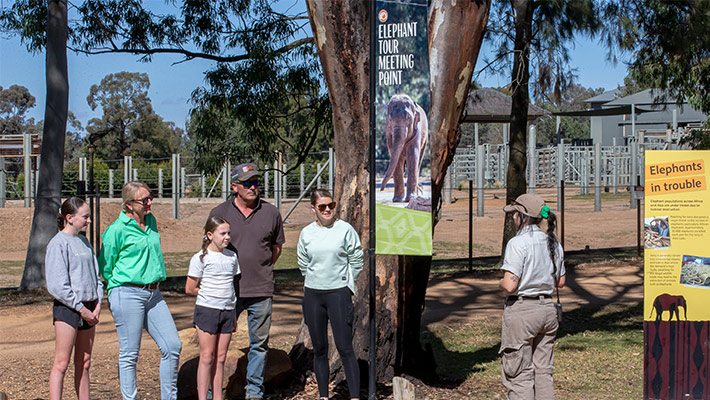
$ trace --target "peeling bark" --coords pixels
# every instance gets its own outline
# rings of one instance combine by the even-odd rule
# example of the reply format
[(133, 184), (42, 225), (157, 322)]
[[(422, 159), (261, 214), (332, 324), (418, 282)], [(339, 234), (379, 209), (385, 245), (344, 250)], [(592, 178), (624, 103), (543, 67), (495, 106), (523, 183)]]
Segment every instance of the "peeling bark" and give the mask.
[[(337, 160), (335, 198), (340, 204), (340, 217), (350, 223), (360, 233), (364, 248), (369, 240), (369, 173), (368, 167), (369, 129), (369, 2), (365, 0), (307, 0), (307, 7), (332, 105), (335, 136), (335, 151)], [(434, 204), (438, 204), (445, 171), (452, 159), (459, 135), (459, 123), (471, 83), (471, 77), (481, 45), (491, 0), (478, 0), (452, 3), (439, 0), (432, 3), (429, 18), (429, 38), (432, 78), (432, 107), (430, 115), (432, 138), (432, 193)], [(421, 318), (432, 257), (378, 256), (376, 261), (377, 341), (377, 381), (388, 381), (398, 373), (432, 374), (434, 365), (432, 353), (423, 351), (420, 341)], [(353, 344), (363, 369), (369, 358), (368, 278), (370, 267), (367, 262), (356, 284), (354, 335)], [(291, 354), (296, 370), (303, 372), (312, 366), (312, 353), (306, 328), (303, 324)], [(338, 383), (344, 379), (336, 351), (331, 339), (331, 373)], [(361, 369), (362, 387), (367, 386), (367, 370)]]

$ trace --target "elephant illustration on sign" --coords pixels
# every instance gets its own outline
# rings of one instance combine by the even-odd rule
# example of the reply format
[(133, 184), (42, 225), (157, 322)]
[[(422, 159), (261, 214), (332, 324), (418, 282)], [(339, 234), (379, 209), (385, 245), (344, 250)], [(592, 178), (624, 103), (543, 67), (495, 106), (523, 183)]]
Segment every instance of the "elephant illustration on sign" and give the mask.
[(679, 312), (679, 308), (683, 306), (685, 319), (687, 322), (687, 306), (685, 298), (681, 295), (672, 295), (666, 293), (658, 295), (654, 300), (653, 308), (649, 317), (651, 318), (655, 309), (656, 315), (656, 321), (662, 321), (662, 314), (665, 310), (669, 312), (669, 321), (671, 321), (675, 313), (676, 317), (676, 320), (680, 321)]
[[(396, 94), (391, 97), (387, 107), (385, 131), (387, 145), (390, 156), (389, 164), (381, 183), (380, 190), (384, 190), (388, 181), (392, 177), (394, 184), (394, 193), (393, 202), (409, 202), (412, 196), (420, 192), (419, 182), (419, 175), (425, 148), (428, 142), (428, 122), (426, 114), (422, 107), (417, 104), (407, 94)], [(407, 175), (406, 196), (404, 182), (405, 165)]]

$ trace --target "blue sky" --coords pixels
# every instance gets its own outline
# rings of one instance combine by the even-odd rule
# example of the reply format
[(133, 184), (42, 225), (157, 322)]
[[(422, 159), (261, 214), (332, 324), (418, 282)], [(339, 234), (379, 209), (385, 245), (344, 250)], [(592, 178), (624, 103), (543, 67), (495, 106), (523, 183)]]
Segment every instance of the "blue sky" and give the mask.
[[(92, 118), (101, 116), (100, 109), (92, 111), (86, 101), (91, 85), (100, 83), (101, 79), (108, 74), (123, 71), (147, 73), (151, 83), (149, 94), (155, 111), (167, 121), (172, 121), (184, 128), (190, 107), (189, 100), (194, 89), (204, 84), (204, 72), (214, 66), (213, 62), (201, 60), (177, 63), (181, 58), (177, 55), (159, 55), (154, 57), (152, 62), (146, 63), (138, 61), (138, 57), (127, 55), (96, 55), (92, 56), (80, 55), (68, 52), (68, 65), (70, 92), (69, 107), (84, 126)], [(17, 37), (0, 37), (0, 86), (5, 87), (15, 84), (27, 87), (37, 100), (37, 105), (27, 113), (37, 120), (43, 120), (45, 95), (45, 54), (29, 54)], [(605, 60), (605, 49), (594, 42), (586, 39), (579, 39), (571, 53), (571, 64), (576, 70), (578, 84), (587, 87), (613, 89), (622, 83), (628, 69), (622, 60), (614, 65)], [(482, 73), (479, 80), (486, 86), (503, 86), (509, 82), (509, 76), (492, 77)], [(484, 55), (490, 50), (484, 47), (481, 52), (477, 69), (482, 67)]]

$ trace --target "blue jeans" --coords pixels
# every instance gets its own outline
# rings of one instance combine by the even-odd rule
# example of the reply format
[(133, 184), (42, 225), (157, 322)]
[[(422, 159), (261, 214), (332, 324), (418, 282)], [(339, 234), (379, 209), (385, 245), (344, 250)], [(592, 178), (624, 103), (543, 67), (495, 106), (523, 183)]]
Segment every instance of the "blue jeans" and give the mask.
[(248, 329), (250, 341), (250, 349), (248, 355), (247, 373), (245, 390), (247, 398), (262, 398), (264, 393), (264, 371), (266, 362), (268, 347), (269, 331), (271, 323), (272, 305), (272, 297), (257, 297), (253, 298), (239, 298), (236, 305), (238, 318), (242, 311), (247, 310)]
[(161, 352), (160, 372), (161, 392), (161, 400), (175, 400), (177, 396), (177, 383), (179, 356), (181, 351), (181, 344), (173, 318), (162, 295), (159, 290), (151, 290), (130, 286), (119, 286), (112, 289), (109, 295), (109, 305), (116, 327), (120, 349), (118, 362), (121, 393), (124, 400), (132, 400), (137, 398), (136, 373), (136, 368), (143, 329), (146, 329), (158, 346)]

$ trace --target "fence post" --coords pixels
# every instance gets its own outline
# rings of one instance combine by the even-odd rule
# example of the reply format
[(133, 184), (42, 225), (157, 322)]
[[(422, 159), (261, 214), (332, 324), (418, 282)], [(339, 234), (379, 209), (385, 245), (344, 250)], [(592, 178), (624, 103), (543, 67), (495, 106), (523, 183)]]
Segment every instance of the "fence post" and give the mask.
[(595, 194), (594, 211), (601, 211), (601, 147), (600, 143), (594, 143), (594, 174)]
[(613, 193), (618, 194), (619, 173), (618, 170), (619, 167), (618, 162), (617, 143), (617, 139), (615, 136), (612, 143), (612, 167), (613, 171), (612, 178)]
[[(483, 145), (478, 145), (476, 149), (477, 150), (476, 159), (476, 174), (477, 196), (477, 213), (476, 215), (481, 217), (484, 216), (484, 176), (485, 162), (484, 153), (485, 149)], [(469, 179), (469, 184), (473, 183)]]
[(270, 183), (269, 177), (269, 173), (268, 169), (269, 167), (268, 165), (264, 165), (264, 197), (267, 198), (268, 198), (269, 183)]
[(629, 140), (629, 149), (631, 152), (631, 168), (629, 171), (629, 208), (636, 208), (636, 200), (634, 194), (634, 182), (636, 182), (636, 165), (637, 161), (636, 156), (636, 152), (639, 150), (636, 146), (636, 137), (632, 136)]
[[(322, 188), (321, 180), (321, 176), (319, 175), (317, 179), (317, 188), (320, 189)], [(321, 164), (322, 163), (317, 163), (317, 170), (320, 170)]]
[[(451, 185), (451, 173), (453, 172), (450, 168), (449, 172), (443, 181), (442, 196), (442, 200), (444, 204), (450, 204), (451, 200), (451, 193), (450, 189)], [(455, 157), (454, 155), (454, 160), (451, 165), (454, 165), (455, 161)]]
[(474, 123), (474, 146), (476, 146), (476, 149), (479, 144), (479, 127), (478, 123)]
[(273, 185), (274, 187), (274, 202), (276, 206), (279, 211), (281, 210), (280, 205), (280, 200), (281, 190), (280, 183), (281, 185), (281, 180), (279, 176), (280, 169), (279, 162), (278, 156), (274, 163), (273, 167), (274, 175), (273, 179), (274, 183)]
[(222, 200), (225, 201), (227, 200), (230, 188), (230, 178), (229, 163), (230, 162), (226, 161), (223, 168), (222, 175)]
[(301, 163), (300, 168), (300, 179), (299, 192), (302, 193), (304, 192), (304, 163)]
[(506, 123), (503, 127), (503, 135), (504, 133), (503, 146), (503, 186), (506, 187), (507, 185), (507, 169), (506, 167), (509, 163), (509, 132), (510, 124)]
[(282, 194), (281, 198), (284, 199), (288, 198), (288, 183), (286, 173), (287, 169), (287, 165), (286, 164), (282, 164), (282, 190)]
[(24, 207), (28, 208), (31, 207), (31, 159), (30, 155), (31, 151), (31, 136), (26, 132), (23, 136), (23, 144), (24, 166)]
[(186, 174), (186, 170), (183, 166), (180, 169), (180, 198), (185, 197), (186, 191), (185, 192), (186, 186), (185, 188)]
[(134, 181), (138, 181), (139, 177), (138, 176), (138, 169), (132, 169), (133, 172), (132, 176), (132, 180)]
[(162, 199), (164, 195), (163, 178), (164, 180), (163, 172), (163, 168), (159, 168), (158, 171), (158, 197)]
[(130, 177), (132, 168), (131, 164), (131, 160), (130, 156), (124, 156), (124, 185), (130, 181)]
[(81, 181), (85, 181), (87, 180), (86, 175), (87, 177), (86, 170), (86, 158), (84, 157), (79, 157), (78, 162), (78, 180)]
[(108, 173), (108, 198), (113, 198), (113, 192), (114, 174), (114, 170), (109, 168)]
[(563, 201), (564, 195), (564, 191), (563, 182), (565, 178), (565, 158), (564, 153), (565, 151), (564, 146), (565, 148), (564, 142), (560, 141), (557, 147), (557, 181), (559, 182), (558, 187), (558, 197), (557, 201), (558, 207), (559, 212), (562, 208)]
[(498, 146), (497, 149), (498, 157), (497, 162), (498, 174), (499, 180), (505, 188), (506, 175), (506, 171), (505, 167), (506, 163), (504, 159), (505, 157), (505, 149), (504, 151), (505, 146)]
[(0, 156), (0, 208), (4, 208), (6, 200), (6, 181), (5, 162), (5, 158)]
[(172, 198), (172, 210), (173, 218), (179, 219), (179, 193), (178, 193), (180, 181), (179, 173), (180, 171), (180, 154), (172, 154), (172, 161), (171, 165), (172, 169), (172, 186), (171, 190)]
[(589, 194), (589, 171), (590, 167), (589, 152), (585, 146), (584, 151), (582, 158), (582, 172), (581, 170), (582, 180), (581, 184), (582, 188), (581, 193), (585, 195)]
[(205, 198), (206, 196), (206, 178), (203, 172), (201, 175), (201, 198)]
[(529, 190), (530, 193), (535, 193), (537, 164), (536, 161), (536, 129), (535, 125), (530, 125), (529, 131), (528, 144), (528, 172), (529, 176), (528, 180)]
[(329, 162), (328, 171), (328, 180), (329, 184), (328, 186), (330, 193), (334, 193), (334, 178), (333, 180), (334, 172), (334, 156), (333, 147), (329, 148), (329, 155), (328, 164)]
[(644, 163), (645, 157), (645, 131), (639, 130), (638, 136), (637, 147), (637, 168), (636, 172), (640, 178), (640, 182), (643, 183), (645, 182), (645, 170), (644, 166), (645, 162)]

